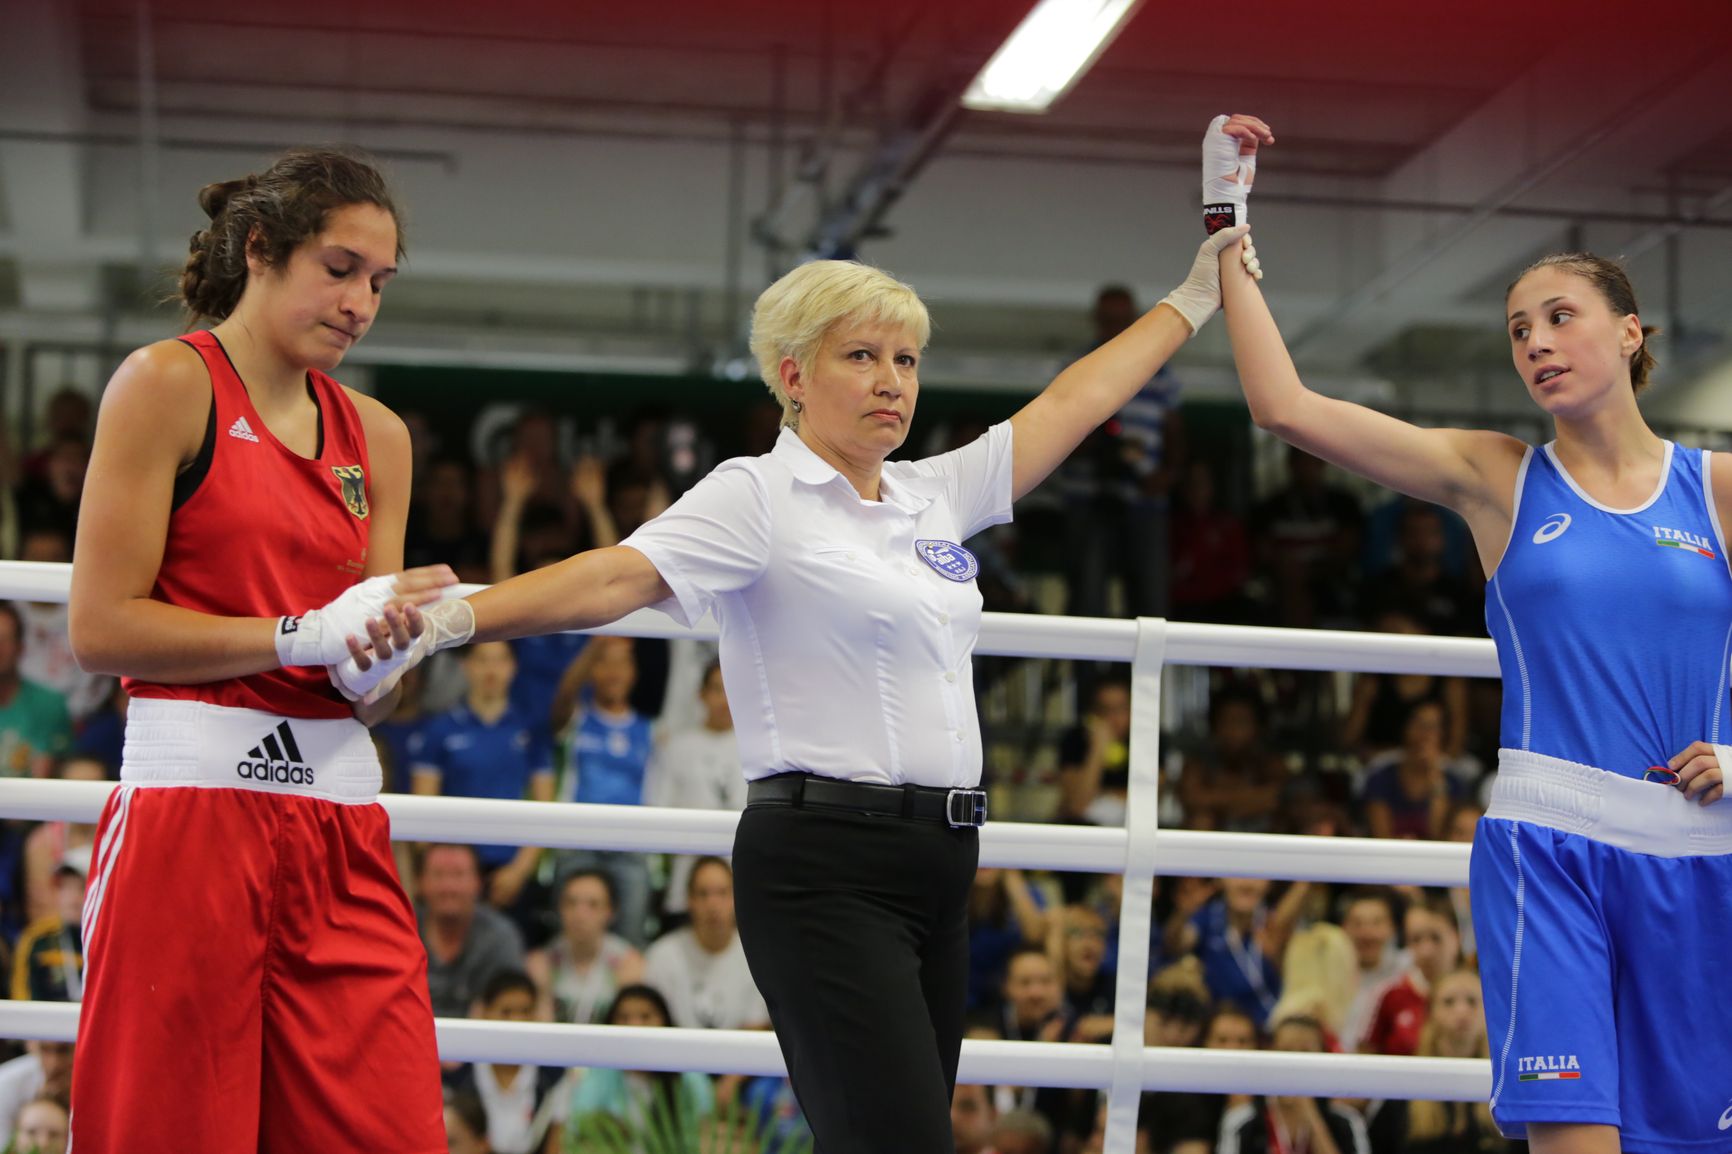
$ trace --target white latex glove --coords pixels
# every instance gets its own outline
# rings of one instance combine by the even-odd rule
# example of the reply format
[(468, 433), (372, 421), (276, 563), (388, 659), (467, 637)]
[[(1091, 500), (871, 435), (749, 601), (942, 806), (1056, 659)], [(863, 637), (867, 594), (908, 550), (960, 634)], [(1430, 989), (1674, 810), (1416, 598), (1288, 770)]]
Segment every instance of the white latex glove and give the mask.
[(473, 636), (475, 625), (473, 609), (467, 599), (453, 599), (422, 607), (423, 631), (406, 646), (381, 659), (370, 651), (365, 657), (366, 666), (345, 648), (344, 660), (330, 664), (328, 674), (333, 685), (351, 701), (372, 704), (389, 693), (409, 670), (435, 652), (464, 644)]
[(1261, 269), (1248, 238), (1248, 225), (1239, 225), (1215, 233), (1203, 241), (1188, 278), (1160, 302), (1179, 312), (1195, 335), (1221, 305), (1221, 296), (1219, 255), (1222, 251), (1242, 238), (1247, 238), (1240, 255), (1248, 273), (1261, 280)]

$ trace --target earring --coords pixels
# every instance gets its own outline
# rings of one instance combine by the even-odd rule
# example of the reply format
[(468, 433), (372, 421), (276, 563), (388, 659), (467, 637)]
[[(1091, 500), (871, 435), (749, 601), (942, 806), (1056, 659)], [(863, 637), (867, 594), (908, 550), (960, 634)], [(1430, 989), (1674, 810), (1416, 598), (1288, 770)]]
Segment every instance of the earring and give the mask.
[(800, 413), (803, 412), (803, 403), (797, 399), (791, 399), (791, 406), (796, 413)]

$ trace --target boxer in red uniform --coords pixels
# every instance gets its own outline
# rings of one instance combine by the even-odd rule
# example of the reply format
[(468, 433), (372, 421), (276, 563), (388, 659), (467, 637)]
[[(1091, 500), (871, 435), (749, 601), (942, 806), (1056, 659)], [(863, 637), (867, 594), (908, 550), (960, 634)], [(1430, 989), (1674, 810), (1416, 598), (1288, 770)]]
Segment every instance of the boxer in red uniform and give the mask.
[(446, 1149), (425, 955), (392, 859), (387, 815), (376, 802), (381, 769), (363, 723), (385, 716), (388, 699), (357, 708), (334, 690), (325, 668), (366, 643), (404, 647), (422, 630), (418, 609), (456, 579), (444, 566), (399, 573), (410, 490), (410, 441), (404, 424), (383, 406), (326, 376), (370, 326), (401, 252), (396, 214), (382, 177), (366, 162), (341, 152), (291, 152), (258, 176), (206, 187), (198, 198), (212, 223), (194, 236), (179, 290), (191, 316), (215, 328), (138, 349), (117, 370), (103, 399), (78, 527), (69, 618), (73, 648), (84, 669), (126, 676), (131, 699), (121, 780), (102, 817), (83, 919), (88, 972), (75, 1062), (73, 1139), (79, 1154), (353, 1151), (429, 1154)]

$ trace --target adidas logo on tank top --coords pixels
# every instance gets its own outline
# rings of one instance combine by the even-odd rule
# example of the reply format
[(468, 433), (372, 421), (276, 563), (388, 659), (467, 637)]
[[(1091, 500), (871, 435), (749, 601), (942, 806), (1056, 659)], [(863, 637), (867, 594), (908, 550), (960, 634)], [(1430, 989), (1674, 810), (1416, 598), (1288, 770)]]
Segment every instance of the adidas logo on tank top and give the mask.
[(230, 436), (256, 443), (260, 442), (260, 438), (254, 433), (244, 416), (237, 418), (227, 431)]
[(303, 762), (301, 752), (287, 721), (282, 721), (256, 745), (237, 763), (236, 772), (241, 778), (257, 781), (310, 786), (314, 784), (314, 769)]

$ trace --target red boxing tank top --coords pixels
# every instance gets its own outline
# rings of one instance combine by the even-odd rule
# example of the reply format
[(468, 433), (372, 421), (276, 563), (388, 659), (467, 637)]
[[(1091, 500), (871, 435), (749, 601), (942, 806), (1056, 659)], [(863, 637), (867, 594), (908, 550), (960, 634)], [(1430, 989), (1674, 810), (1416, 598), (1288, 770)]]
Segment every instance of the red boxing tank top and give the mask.
[[(200, 353), (212, 381), (213, 405), (208, 470), (193, 492), (171, 514), (163, 557), (152, 596), (157, 600), (212, 615), (267, 618), (304, 613), (327, 604), (363, 576), (369, 541), (370, 466), (361, 418), (339, 383), (314, 370), (307, 377), (319, 407), (322, 445), (317, 459), (303, 458), (279, 442), (265, 426), (219, 340), (208, 331), (180, 338)], [(323, 668), (297, 667), (197, 685), (168, 685), (126, 678), (126, 691), (141, 698), (187, 700), (260, 710), (287, 717), (336, 718), (351, 716), (351, 707), (331, 685)]]

